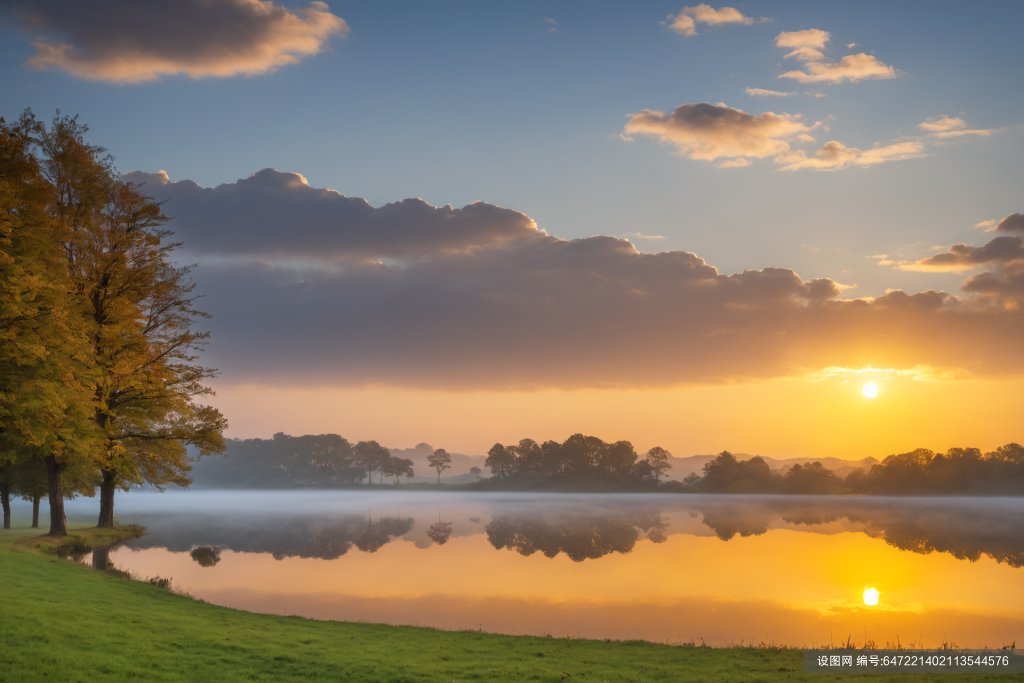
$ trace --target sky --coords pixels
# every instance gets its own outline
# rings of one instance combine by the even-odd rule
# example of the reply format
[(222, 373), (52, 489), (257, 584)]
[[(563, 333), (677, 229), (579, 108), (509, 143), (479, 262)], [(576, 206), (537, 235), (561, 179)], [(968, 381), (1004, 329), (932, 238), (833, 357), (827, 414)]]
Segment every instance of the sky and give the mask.
[[(89, 141), (109, 148), (120, 171), (165, 205), (181, 263), (192, 263), (212, 337), (202, 361), (221, 370), (213, 384), (233, 437), (330, 432), (404, 448), (423, 441), (458, 452), (483, 453), (496, 441), (564, 439), (575, 431), (667, 449), (680, 456), (729, 450), (782, 457), (878, 457), (919, 447), (994, 446), (1020, 439), (1016, 407), (1024, 382), (1024, 210), (1020, 198), (1024, 91), (1019, 61), (1020, 3), (752, 3), (724, 5), (570, 3), (291, 3), (254, 0), (94, 2), (4, 0), (1, 4), (0, 116), (11, 120), (28, 106), (45, 120), (59, 109), (90, 125)], [(868, 380), (881, 387), (874, 400), (860, 393)]]

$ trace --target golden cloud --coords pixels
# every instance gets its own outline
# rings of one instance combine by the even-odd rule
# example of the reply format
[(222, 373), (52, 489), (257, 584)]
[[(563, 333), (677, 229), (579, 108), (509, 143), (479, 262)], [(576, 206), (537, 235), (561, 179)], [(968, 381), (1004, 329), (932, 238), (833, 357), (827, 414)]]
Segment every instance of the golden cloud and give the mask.
[(330, 37), (350, 32), (345, 20), (331, 13), (324, 2), (311, 2), (308, 7), (289, 10), (267, 0), (134, 0), (130, 13), (117, 3), (89, 3), (67, 0), (30, 4), (21, 12), (25, 29), (41, 36), (32, 43), (36, 51), (26, 62), (27, 66), (41, 70), (58, 69), (83, 80), (134, 83), (157, 80), (160, 76), (181, 74), (195, 78), (264, 74), (324, 50)]
[(845, 56), (837, 63), (832, 63), (821, 61), (808, 61), (804, 66), (804, 70), (793, 70), (780, 75), (779, 78), (789, 78), (797, 80), (803, 83), (818, 82), (830, 82), (837, 83), (846, 80), (853, 82), (868, 79), (890, 79), (898, 76), (898, 71), (891, 66), (885, 65), (872, 55), (861, 53)]
[(947, 138), (971, 135), (989, 136), (996, 130), (992, 129), (971, 129), (967, 127), (967, 123), (961, 117), (953, 118), (946, 116), (933, 117), (918, 125), (918, 128), (936, 138)]
[(750, 157), (761, 158), (782, 154), (790, 150), (789, 140), (812, 129), (796, 116), (766, 112), (756, 116), (723, 104), (696, 103), (680, 105), (670, 115), (660, 111), (644, 110), (632, 116), (624, 130), (625, 137), (640, 134), (658, 138), (664, 143), (675, 146), (678, 154), (694, 159), (713, 160), (723, 157), (732, 158)]
[(662, 22), (675, 32), (688, 37), (697, 35), (696, 23), (704, 23), (710, 25), (718, 25), (728, 23), (753, 24), (753, 19), (745, 16), (737, 9), (730, 7), (726, 7), (716, 10), (710, 6), (703, 3), (693, 7), (685, 7), (675, 16), (669, 14), (666, 22)]
[(783, 170), (813, 169), (818, 170), (835, 170), (852, 166), (864, 167), (892, 161), (897, 161), (925, 156), (923, 144), (917, 140), (880, 146), (866, 150), (848, 147), (837, 141), (826, 142), (810, 159), (803, 150), (796, 150), (780, 156), (774, 160), (783, 165)]

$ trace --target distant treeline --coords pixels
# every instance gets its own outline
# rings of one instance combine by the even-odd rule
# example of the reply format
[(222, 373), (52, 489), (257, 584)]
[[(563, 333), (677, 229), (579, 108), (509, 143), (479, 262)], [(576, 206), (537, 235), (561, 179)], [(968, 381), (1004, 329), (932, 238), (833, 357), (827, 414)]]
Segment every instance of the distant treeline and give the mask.
[(673, 490), (692, 492), (729, 493), (838, 494), (924, 495), (1024, 495), (1024, 447), (1014, 442), (986, 454), (976, 448), (952, 448), (943, 454), (924, 449), (889, 456), (867, 471), (857, 468), (842, 479), (818, 462), (794, 466), (784, 473), (771, 469), (760, 456), (741, 462), (726, 450), (703, 467), (704, 475), (690, 474), (681, 483), (671, 482), (666, 485)]
[[(654, 447), (641, 456), (629, 441), (606, 442), (596, 437), (576, 434), (561, 442), (524, 439), (515, 445), (494, 444), (484, 461), (492, 476), (458, 488), (473, 490), (532, 490), (596, 492), (619, 491), (651, 491), (697, 493), (856, 494), (903, 495), (1024, 495), (1024, 447), (1012, 442), (986, 454), (976, 448), (954, 448), (938, 454), (926, 449), (889, 456), (868, 470), (856, 469), (843, 478), (818, 462), (798, 464), (785, 471), (774, 470), (759, 456), (740, 461), (726, 450), (704, 466), (703, 474), (691, 473), (681, 481), (666, 481), (671, 454), (663, 448)], [(228, 440), (227, 458), (204, 458), (194, 465), (193, 477), (199, 485), (217, 488), (346, 488), (369, 484), (398, 484), (414, 476), (413, 461), (394, 456), (375, 441), (352, 443), (337, 434), (312, 435), (296, 437), (278, 433), (270, 439)], [(439, 474), (449, 467), (450, 456), (441, 448), (428, 455), (429, 466)]]
[(598, 437), (574, 434), (562, 443), (550, 440), (540, 444), (531, 439), (523, 439), (517, 445), (507, 446), (497, 443), (489, 450), (485, 465), (491, 470), (492, 478), (469, 486), (473, 488), (564, 488), (576, 490), (652, 490), (657, 488), (660, 480), (671, 467), (668, 451), (660, 447), (650, 449), (642, 460), (630, 441), (605, 442)]
[(362, 441), (355, 444), (336, 434), (293, 436), (277, 433), (270, 439), (228, 439), (226, 458), (203, 458), (193, 466), (193, 479), (202, 486), (217, 488), (347, 488), (376, 480), (381, 483), (387, 478), (397, 483), (400, 477), (414, 477), (411, 460), (394, 457), (375, 441)]

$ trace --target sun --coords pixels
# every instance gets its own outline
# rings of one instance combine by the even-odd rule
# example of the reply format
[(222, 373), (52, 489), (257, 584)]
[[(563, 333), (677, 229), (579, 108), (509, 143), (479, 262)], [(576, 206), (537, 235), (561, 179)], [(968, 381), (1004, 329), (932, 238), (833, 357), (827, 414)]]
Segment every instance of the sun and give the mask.
[(879, 598), (879, 593), (877, 589), (873, 588), (868, 588), (864, 590), (863, 597), (864, 604), (870, 606), (877, 606)]
[(877, 395), (879, 390), (877, 385), (873, 383), (868, 383), (864, 385), (862, 390), (864, 395), (869, 398), (873, 398)]

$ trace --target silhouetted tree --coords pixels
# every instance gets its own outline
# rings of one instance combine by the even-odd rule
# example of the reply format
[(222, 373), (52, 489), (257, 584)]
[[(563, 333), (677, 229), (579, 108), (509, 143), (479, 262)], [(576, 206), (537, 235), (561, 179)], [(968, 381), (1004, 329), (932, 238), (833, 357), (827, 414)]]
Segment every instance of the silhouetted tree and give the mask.
[(762, 457), (757, 456), (745, 461), (738, 461), (729, 451), (724, 451), (703, 467), (704, 475), (700, 485), (702, 490), (710, 492), (751, 493), (773, 491), (777, 484), (776, 476)]
[(470, 467), (469, 473), (474, 476), (478, 479), (482, 479), (482, 469), (476, 466)]
[(781, 490), (786, 493), (801, 494), (824, 494), (831, 493), (837, 490), (841, 482), (832, 471), (826, 468), (819, 462), (815, 462), (807, 464), (796, 464), (785, 473)]
[(394, 477), (394, 484), (398, 485), (400, 476), (405, 476), (408, 478), (415, 476), (412, 460), (399, 458), (395, 456), (390, 456), (385, 465), (383, 472), (385, 475)]
[(427, 458), (429, 465), (437, 470), (438, 474), (438, 483), (440, 483), (440, 477), (443, 470), (451, 468), (451, 456), (443, 449), (437, 449)]
[(660, 479), (672, 466), (668, 461), (672, 454), (665, 449), (657, 446), (650, 449), (646, 455), (646, 460), (656, 481)]
[(383, 469), (388, 463), (391, 456), (390, 452), (375, 441), (361, 441), (354, 446), (354, 451), (356, 460), (367, 471), (367, 484), (372, 483), (372, 474), (376, 471), (381, 471), (381, 477), (383, 480)]
[(506, 479), (512, 476), (515, 471), (515, 462), (516, 458), (515, 451), (506, 447), (499, 443), (495, 443), (489, 451), (484, 465), (489, 468), (493, 475), (500, 480)]

